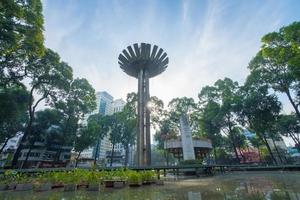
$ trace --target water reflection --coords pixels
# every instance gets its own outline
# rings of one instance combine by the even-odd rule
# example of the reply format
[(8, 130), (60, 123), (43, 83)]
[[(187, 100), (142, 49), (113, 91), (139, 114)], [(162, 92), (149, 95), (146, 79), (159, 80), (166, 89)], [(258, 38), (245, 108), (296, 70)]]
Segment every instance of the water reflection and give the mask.
[(80, 199), (119, 200), (173, 200), (177, 199), (184, 200), (239, 200), (237, 199), (250, 200), (300, 200), (300, 173), (296, 172), (286, 172), (282, 173), (274, 172), (262, 172), (260, 173), (236, 173), (217, 176), (213, 177), (193, 179), (173, 181), (168, 182), (163, 186), (145, 186), (138, 188), (113, 189), (101, 188), (101, 192), (87, 192), (84, 190), (80, 190), (76, 192), (65, 192), (58, 190), (47, 192), (11, 192), (13, 191), (0, 192), (0, 199), (3, 200), (35, 199), (66, 200)]

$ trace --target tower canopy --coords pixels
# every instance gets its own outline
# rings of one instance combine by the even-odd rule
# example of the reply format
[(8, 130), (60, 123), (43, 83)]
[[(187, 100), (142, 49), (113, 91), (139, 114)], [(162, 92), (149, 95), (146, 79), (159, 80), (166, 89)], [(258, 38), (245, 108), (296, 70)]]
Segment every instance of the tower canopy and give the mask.
[(143, 70), (148, 72), (149, 76), (149, 78), (151, 78), (163, 72), (167, 67), (169, 60), (167, 56), (167, 53), (164, 52), (162, 48), (160, 48), (156, 45), (151, 46), (151, 44), (144, 43), (138, 44), (136, 43), (132, 45), (134, 46), (129, 46), (125, 49), (121, 53), (118, 58), (118, 62), (123, 71), (129, 75), (138, 78), (138, 73), (139, 73), (142, 68)]

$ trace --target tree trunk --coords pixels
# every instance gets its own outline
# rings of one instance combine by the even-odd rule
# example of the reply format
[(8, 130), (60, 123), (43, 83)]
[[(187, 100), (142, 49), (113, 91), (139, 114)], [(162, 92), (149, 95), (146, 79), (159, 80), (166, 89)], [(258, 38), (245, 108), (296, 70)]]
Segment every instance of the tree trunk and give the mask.
[(110, 163), (110, 167), (112, 167), (113, 160), (114, 154), (114, 149), (115, 145), (113, 142), (112, 147), (111, 158)]
[(291, 137), (295, 143), (296, 148), (299, 150), (300, 153), (300, 142), (297, 137), (293, 134), (290, 134)]
[(278, 164), (276, 159), (275, 158), (269, 145), (267, 141), (267, 140), (263, 134), (262, 138), (263, 136), (263, 140), (266, 146), (273, 161), (273, 164), (277, 165)]
[(215, 164), (217, 164), (217, 156), (216, 149), (217, 148), (213, 147), (213, 152), (214, 156)]
[(76, 156), (75, 168), (77, 168), (78, 162), (78, 160), (80, 156), (82, 151), (79, 151), (77, 158)]
[(246, 162), (245, 156), (243, 155), (240, 148), (238, 148), (239, 152), (242, 157), (243, 161)]
[(6, 139), (0, 150), (0, 154), (1, 154), (6, 146), (8, 141), (10, 138), (6, 138)]
[(96, 148), (94, 158), (94, 166), (96, 166), (96, 163), (99, 152), (100, 139), (99, 137), (97, 141)]
[(23, 161), (20, 167), (21, 169), (25, 168), (23, 167), (26, 166), (28, 159), (32, 149), (33, 145), (34, 144), (30, 144), (29, 149), (29, 151), (27, 152), (25, 160)]
[(276, 144), (273, 138), (271, 138), (275, 149), (279, 159), (282, 165), (283, 162), (280, 152), (279, 152)]
[(261, 154), (259, 146), (256, 148), (258, 149), (259, 159), (260, 163), (262, 163)]
[(300, 120), (300, 112), (297, 106), (293, 100), (290, 93), (289, 89), (285, 92), (288, 97), (289, 100), (292, 105), (299, 120)]
[(124, 166), (127, 167), (128, 163), (129, 147), (130, 146), (126, 145), (125, 152), (125, 161)]

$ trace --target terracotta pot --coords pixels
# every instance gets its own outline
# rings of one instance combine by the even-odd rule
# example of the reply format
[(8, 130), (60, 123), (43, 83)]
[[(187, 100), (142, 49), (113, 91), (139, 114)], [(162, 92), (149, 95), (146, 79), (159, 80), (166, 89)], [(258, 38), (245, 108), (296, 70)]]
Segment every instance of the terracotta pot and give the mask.
[(139, 187), (143, 184), (141, 183), (129, 183), (129, 186), (132, 187)]
[(15, 190), (17, 191), (21, 191), (32, 190), (33, 189), (33, 185), (30, 183), (20, 183), (22, 184), (17, 184)]
[(85, 189), (88, 191), (99, 191), (100, 189), (99, 183), (92, 183), (94, 184), (89, 184), (87, 188)]
[(148, 181), (145, 181), (141, 184), (146, 185), (151, 185), (152, 182)]
[(35, 189), (35, 191), (41, 192), (42, 191), (48, 191), (52, 189), (52, 184), (50, 183), (41, 183), (43, 184), (39, 184)]
[(104, 180), (105, 187), (113, 187), (114, 185), (114, 181), (112, 180)]
[(125, 185), (125, 181), (116, 181), (113, 183), (113, 187), (116, 188), (123, 188)]
[(8, 183), (8, 188), (6, 189), (10, 190), (14, 190), (15, 189), (17, 184), (15, 183), (10, 183), (9, 185)]
[(65, 185), (64, 186), (64, 191), (76, 191), (77, 187), (77, 185), (75, 184), (67, 184)]
[(156, 180), (156, 185), (164, 185), (164, 181), (162, 180)]
[(3, 191), (8, 189), (8, 185), (6, 184), (0, 184), (0, 191)]

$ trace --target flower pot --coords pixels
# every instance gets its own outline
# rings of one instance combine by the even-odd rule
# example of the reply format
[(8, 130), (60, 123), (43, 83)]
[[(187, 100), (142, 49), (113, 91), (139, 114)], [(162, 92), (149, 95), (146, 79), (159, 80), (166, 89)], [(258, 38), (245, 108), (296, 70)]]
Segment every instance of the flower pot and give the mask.
[(114, 181), (112, 180), (104, 180), (105, 187), (113, 187), (114, 185)]
[(10, 190), (14, 190), (16, 187), (16, 183), (10, 183), (9, 185), (8, 183), (8, 188), (6, 189)]
[(37, 187), (35, 189), (35, 191), (41, 192), (42, 191), (48, 191), (52, 189), (52, 184), (50, 183), (44, 183), (37, 185)]
[(152, 182), (150, 181), (143, 181), (143, 183), (141, 184), (146, 185), (151, 185)]
[(123, 188), (125, 185), (125, 181), (114, 181), (113, 186), (115, 188)]
[(53, 183), (52, 185), (52, 189), (59, 188), (61, 188), (65, 186), (61, 183)]
[(0, 184), (0, 191), (3, 191), (8, 189), (8, 185), (6, 184)]
[(33, 185), (30, 183), (20, 183), (22, 184), (17, 184), (15, 190), (17, 191), (21, 191), (32, 190), (33, 189)]
[(64, 186), (64, 191), (76, 191), (77, 187), (77, 185), (75, 184), (67, 184), (65, 185)]
[(88, 191), (99, 191), (100, 189), (99, 184), (97, 183), (92, 183), (91, 185), (90, 183), (86, 189)]
[(128, 186), (133, 187), (139, 187), (143, 184), (140, 182), (132, 182), (128, 184), (130, 185)]
[(164, 185), (164, 181), (162, 180), (156, 180), (156, 185)]

